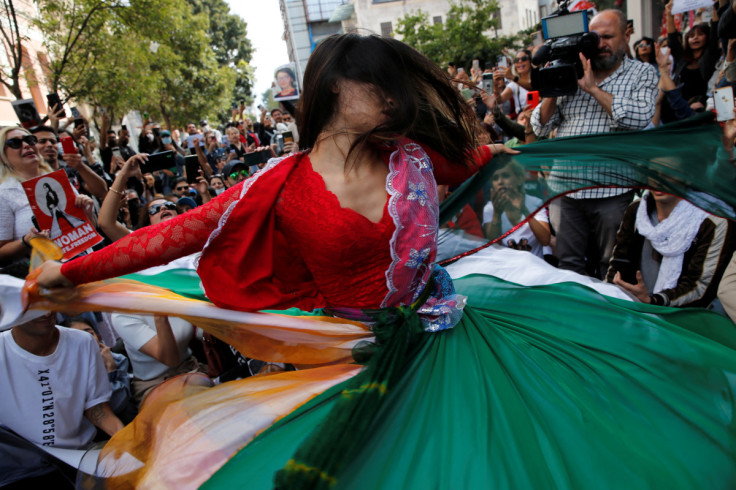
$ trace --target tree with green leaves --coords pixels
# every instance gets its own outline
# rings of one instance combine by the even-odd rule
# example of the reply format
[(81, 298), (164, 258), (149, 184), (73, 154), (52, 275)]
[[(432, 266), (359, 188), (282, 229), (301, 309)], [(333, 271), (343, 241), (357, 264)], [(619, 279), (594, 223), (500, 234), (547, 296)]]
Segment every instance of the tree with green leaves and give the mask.
[(513, 48), (522, 46), (518, 36), (506, 37), (494, 37), (488, 34), (498, 28), (499, 7), (496, 0), (453, 0), (443, 23), (432, 24), (428, 12), (419, 10), (410, 13), (399, 19), (396, 31), (404, 42), (414, 47), (440, 66), (445, 66), (450, 62), (455, 62), (459, 66), (469, 66), (472, 60), (477, 57), (483, 60), (495, 60), (504, 48)]
[(195, 14), (187, 0), (130, 0), (125, 3), (113, 3), (119, 0), (105, 0), (106, 7), (99, 7), (101, 0), (36, 0), (43, 15), (36, 22), (45, 35), (50, 56), (48, 71), (51, 75), (52, 89), (61, 89), (68, 97), (88, 102), (97, 107), (104, 107), (111, 116), (135, 109), (148, 112), (163, 119), (171, 127), (202, 117), (215, 117), (218, 112), (228, 110), (237, 75), (235, 67), (220, 64), (208, 32), (210, 23), (206, 12)]
[(254, 71), (250, 64), (253, 52), (251, 43), (247, 36), (247, 23), (239, 16), (232, 14), (228, 4), (223, 0), (187, 0), (192, 6), (194, 14), (204, 14), (210, 23), (206, 31), (210, 38), (210, 45), (220, 67), (229, 67), (235, 74), (235, 84), (232, 96), (233, 101), (246, 100), (246, 105), (252, 102), (253, 96), (252, 90)]
[(22, 44), (28, 37), (22, 26), (24, 17), (28, 18), (29, 14), (22, 3), (17, 4), (12, 0), (2, 0), (2, 10), (0, 13), (0, 35), (7, 51), (8, 57), (8, 66), (3, 65), (0, 69), (0, 81), (13, 95), (17, 99), (21, 99), (22, 95), (20, 87), (20, 76), (24, 61), (22, 49)]

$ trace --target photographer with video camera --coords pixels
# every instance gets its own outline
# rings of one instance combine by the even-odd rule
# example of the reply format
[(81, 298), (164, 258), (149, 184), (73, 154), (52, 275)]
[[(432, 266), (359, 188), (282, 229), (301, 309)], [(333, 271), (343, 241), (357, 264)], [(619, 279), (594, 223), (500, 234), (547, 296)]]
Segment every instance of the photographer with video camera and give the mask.
[[(598, 36), (597, 50), (588, 59), (584, 54), (584, 45), (578, 54), (582, 67), (582, 75), (569, 95), (554, 97), (547, 96), (535, 110), (531, 120), (535, 135), (539, 137), (547, 136), (556, 128), (558, 137), (642, 129), (649, 124), (654, 114), (657, 95), (658, 74), (654, 67), (626, 57), (628, 41), (626, 16), (619, 10), (603, 10), (590, 21), (590, 30)], [(560, 268), (586, 273), (586, 266), (591, 275), (601, 277), (606, 273), (617, 230), (627, 205), (631, 202), (633, 192), (625, 188), (597, 188), (576, 192), (555, 201), (550, 207), (550, 218), (557, 235), (557, 253)], [(625, 185), (627, 179), (605, 182), (605, 169), (593, 166), (585, 170), (584, 175), (571, 176), (560, 167), (556, 173), (553, 165), (549, 181), (550, 188), (557, 191), (567, 190), (570, 179), (600, 184)], [(590, 242), (595, 246), (585, 261)], [(545, 95), (544, 87), (539, 87), (541, 95)]]

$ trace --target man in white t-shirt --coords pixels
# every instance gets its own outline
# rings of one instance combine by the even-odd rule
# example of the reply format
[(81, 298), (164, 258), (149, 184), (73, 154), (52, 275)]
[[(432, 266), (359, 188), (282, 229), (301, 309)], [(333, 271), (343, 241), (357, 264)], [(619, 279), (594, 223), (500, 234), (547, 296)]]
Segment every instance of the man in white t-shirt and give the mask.
[(32, 442), (45, 446), (76, 449), (85, 448), (96, 436), (96, 426), (111, 436), (122, 428), (122, 423), (113, 413), (108, 404), (111, 392), (105, 368), (97, 346), (92, 337), (83, 332), (54, 325), (55, 313), (51, 313), (0, 333), (0, 369), (4, 373), (0, 378), (0, 423)]
[(55, 326), (56, 313), (50, 313), (0, 333), (0, 405), (0, 423), (29, 441), (42, 446), (71, 449), (83, 449), (93, 442), (99, 428), (111, 436), (124, 426), (114, 414), (108, 404), (111, 394), (110, 386), (98, 346), (92, 337), (84, 332)]

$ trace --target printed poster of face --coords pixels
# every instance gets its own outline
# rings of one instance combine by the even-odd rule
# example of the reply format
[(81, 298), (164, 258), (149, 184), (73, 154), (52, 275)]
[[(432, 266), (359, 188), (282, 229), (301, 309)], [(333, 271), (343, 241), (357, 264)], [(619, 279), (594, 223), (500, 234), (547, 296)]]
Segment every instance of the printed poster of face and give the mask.
[(65, 171), (63, 169), (32, 179), (23, 182), (22, 186), (27, 196), (40, 230), (49, 230), (51, 239), (61, 248), (64, 254), (64, 259), (70, 259), (87, 249), (102, 241), (101, 237), (89, 222), (83, 210), (75, 206), (75, 195)]
[(23, 128), (28, 129), (41, 125), (41, 118), (37, 110), (35, 103), (33, 99), (23, 99), (19, 100), (11, 101), (11, 104)]
[(299, 99), (299, 91), (297, 79), (295, 75), (295, 68), (294, 63), (290, 63), (278, 67), (275, 73), (275, 81), (272, 86), (273, 99), (276, 101)]

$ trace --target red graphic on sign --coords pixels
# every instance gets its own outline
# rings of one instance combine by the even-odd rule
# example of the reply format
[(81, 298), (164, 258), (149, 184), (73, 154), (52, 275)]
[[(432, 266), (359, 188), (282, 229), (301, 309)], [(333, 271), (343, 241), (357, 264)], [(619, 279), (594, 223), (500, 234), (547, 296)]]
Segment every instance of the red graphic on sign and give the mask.
[(65, 171), (60, 170), (29, 180), (22, 183), (40, 230), (50, 230), (50, 238), (63, 249), (64, 259), (69, 259), (102, 241), (102, 237), (96, 232), (94, 226), (90, 224), (83, 210), (75, 206), (75, 195)]

